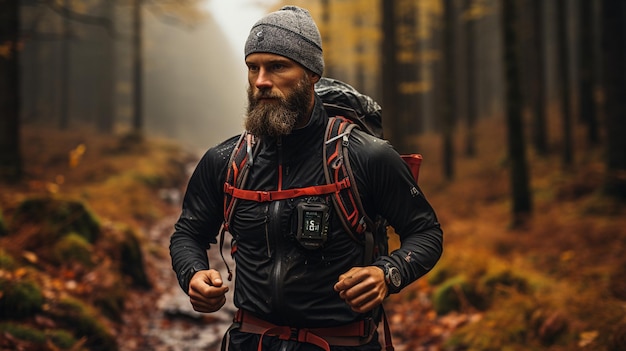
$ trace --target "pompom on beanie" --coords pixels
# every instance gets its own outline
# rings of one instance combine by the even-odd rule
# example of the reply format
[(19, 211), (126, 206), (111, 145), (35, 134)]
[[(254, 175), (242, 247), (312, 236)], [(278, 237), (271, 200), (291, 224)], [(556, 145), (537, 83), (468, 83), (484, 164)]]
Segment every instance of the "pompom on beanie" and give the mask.
[(324, 65), (321, 36), (317, 26), (307, 10), (296, 6), (284, 6), (279, 10), (266, 15), (254, 24), (245, 43), (245, 57), (253, 53), (272, 53), (289, 58), (299, 63), (313, 72), (321, 76), (324, 69)]

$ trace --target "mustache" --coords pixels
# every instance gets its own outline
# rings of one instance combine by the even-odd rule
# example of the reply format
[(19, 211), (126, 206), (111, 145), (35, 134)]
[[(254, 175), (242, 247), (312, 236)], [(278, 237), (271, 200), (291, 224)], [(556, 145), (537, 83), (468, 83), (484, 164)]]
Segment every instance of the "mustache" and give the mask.
[(260, 90), (254, 94), (253, 97), (256, 100), (270, 98), (278, 99), (282, 99), (283, 98), (279, 95), (274, 93), (273, 94), (271, 90)]

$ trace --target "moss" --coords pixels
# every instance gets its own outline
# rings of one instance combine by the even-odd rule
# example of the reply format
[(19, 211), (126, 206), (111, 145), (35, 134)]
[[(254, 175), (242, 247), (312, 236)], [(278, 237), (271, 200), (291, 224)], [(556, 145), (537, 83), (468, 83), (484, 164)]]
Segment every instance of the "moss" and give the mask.
[(123, 237), (119, 244), (121, 270), (123, 274), (131, 278), (134, 284), (139, 287), (148, 288), (151, 286), (146, 273), (141, 246), (136, 234), (130, 229), (123, 230)]
[[(77, 341), (70, 331), (59, 329), (45, 330), (41, 330), (31, 326), (7, 322), (7, 323), (0, 323), (0, 334), (9, 334), (14, 338), (31, 344), (35, 348), (29, 348), (27, 349), (48, 350), (65, 350), (72, 349), (77, 351), (82, 349), (75, 348)], [(52, 348), (51, 342), (54, 346)]]
[(77, 341), (73, 334), (66, 330), (58, 329), (50, 330), (45, 331), (46, 338), (50, 340), (53, 344), (59, 348), (64, 349), (68, 349), (73, 348)]
[(46, 337), (45, 333), (39, 330), (29, 326), (19, 324), (11, 323), (2, 323), (0, 326), (0, 335), (5, 333), (9, 334), (15, 338), (32, 343), (40, 345), (44, 345), (46, 342)]
[(59, 321), (72, 328), (78, 337), (84, 337), (87, 339), (85, 346), (92, 350), (112, 351), (117, 350), (117, 345), (114, 337), (99, 319), (99, 315), (89, 306), (76, 298), (67, 297), (55, 303), (51, 304), (48, 313), (52, 315)]
[[(502, 299), (498, 299), (499, 308), (487, 311), (480, 320), (466, 325), (456, 330), (445, 345), (449, 347), (453, 346), (457, 349), (474, 350), (544, 350), (547, 346), (539, 340), (533, 331), (532, 322), (532, 316), (536, 306), (534, 301), (521, 294), (514, 294)], [(560, 326), (553, 332), (558, 335), (564, 331), (565, 326)]]
[(53, 256), (55, 261), (59, 264), (66, 262), (76, 262), (88, 267), (93, 265), (91, 257), (92, 253), (92, 245), (83, 237), (76, 233), (70, 233), (62, 238), (57, 242), (55, 244), (53, 250)]
[(15, 261), (12, 256), (8, 254), (5, 250), (1, 249), (0, 250), (0, 269), (11, 270), (15, 269)]
[(438, 285), (442, 283), (449, 278), (454, 275), (451, 271), (451, 269), (443, 264), (438, 265), (427, 275), (428, 283), (432, 285)]
[(44, 299), (40, 287), (35, 283), (29, 280), (8, 280), (0, 277), (0, 317), (5, 318), (21, 318), (28, 317), (42, 310)]
[(155, 189), (157, 189), (163, 187), (166, 181), (162, 175), (156, 174), (135, 174), (134, 176), (136, 181), (145, 185), (150, 188)]
[(33, 197), (25, 200), (19, 205), (14, 215), (12, 223), (13, 226), (18, 226), (25, 223), (41, 225), (42, 229), (41, 240), (35, 244), (40, 245), (53, 242), (65, 235), (71, 233), (76, 233), (85, 238), (88, 242), (93, 243), (98, 237), (100, 233), (100, 225), (98, 220), (94, 214), (88, 209), (87, 205), (80, 201), (60, 199), (48, 197)]
[(500, 271), (487, 273), (480, 281), (480, 287), (487, 300), (491, 300), (496, 294), (503, 293), (513, 290), (522, 293), (527, 293), (529, 290), (529, 282), (523, 277), (516, 274), (509, 269), (501, 270)]
[(3, 236), (4, 236), (8, 233), (7, 226), (5, 222), (3, 214), (2, 209), (0, 209), (0, 237)]
[(117, 322), (122, 322), (122, 315), (123, 315), (126, 297), (126, 291), (124, 283), (121, 279), (117, 279), (115, 283), (110, 287), (98, 289), (94, 294), (93, 299), (93, 304), (108, 318)]
[(434, 290), (432, 300), (433, 298), (433, 307), (438, 314), (441, 315), (454, 311), (461, 311), (470, 308), (477, 308), (482, 309), (484, 304), (482, 297), (476, 292), (476, 289), (465, 276), (459, 275), (445, 281)]

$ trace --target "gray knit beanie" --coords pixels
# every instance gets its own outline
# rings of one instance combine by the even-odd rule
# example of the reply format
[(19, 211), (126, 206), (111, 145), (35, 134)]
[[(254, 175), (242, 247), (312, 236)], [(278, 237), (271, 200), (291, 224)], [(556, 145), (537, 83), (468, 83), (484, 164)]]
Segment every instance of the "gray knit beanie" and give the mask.
[(322, 75), (324, 67), (321, 36), (317, 27), (308, 10), (295, 6), (284, 6), (280, 10), (270, 13), (255, 23), (250, 32), (245, 45), (245, 57), (255, 52), (271, 53), (283, 56), (294, 60), (318, 75)]

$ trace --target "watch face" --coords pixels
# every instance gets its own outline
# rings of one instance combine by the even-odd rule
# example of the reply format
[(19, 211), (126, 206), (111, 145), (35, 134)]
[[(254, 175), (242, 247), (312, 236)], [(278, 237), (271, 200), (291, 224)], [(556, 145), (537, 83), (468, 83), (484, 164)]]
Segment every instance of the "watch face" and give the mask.
[(389, 269), (390, 282), (393, 286), (397, 288), (400, 287), (401, 283), (401, 276), (399, 270), (395, 267), (393, 267)]

